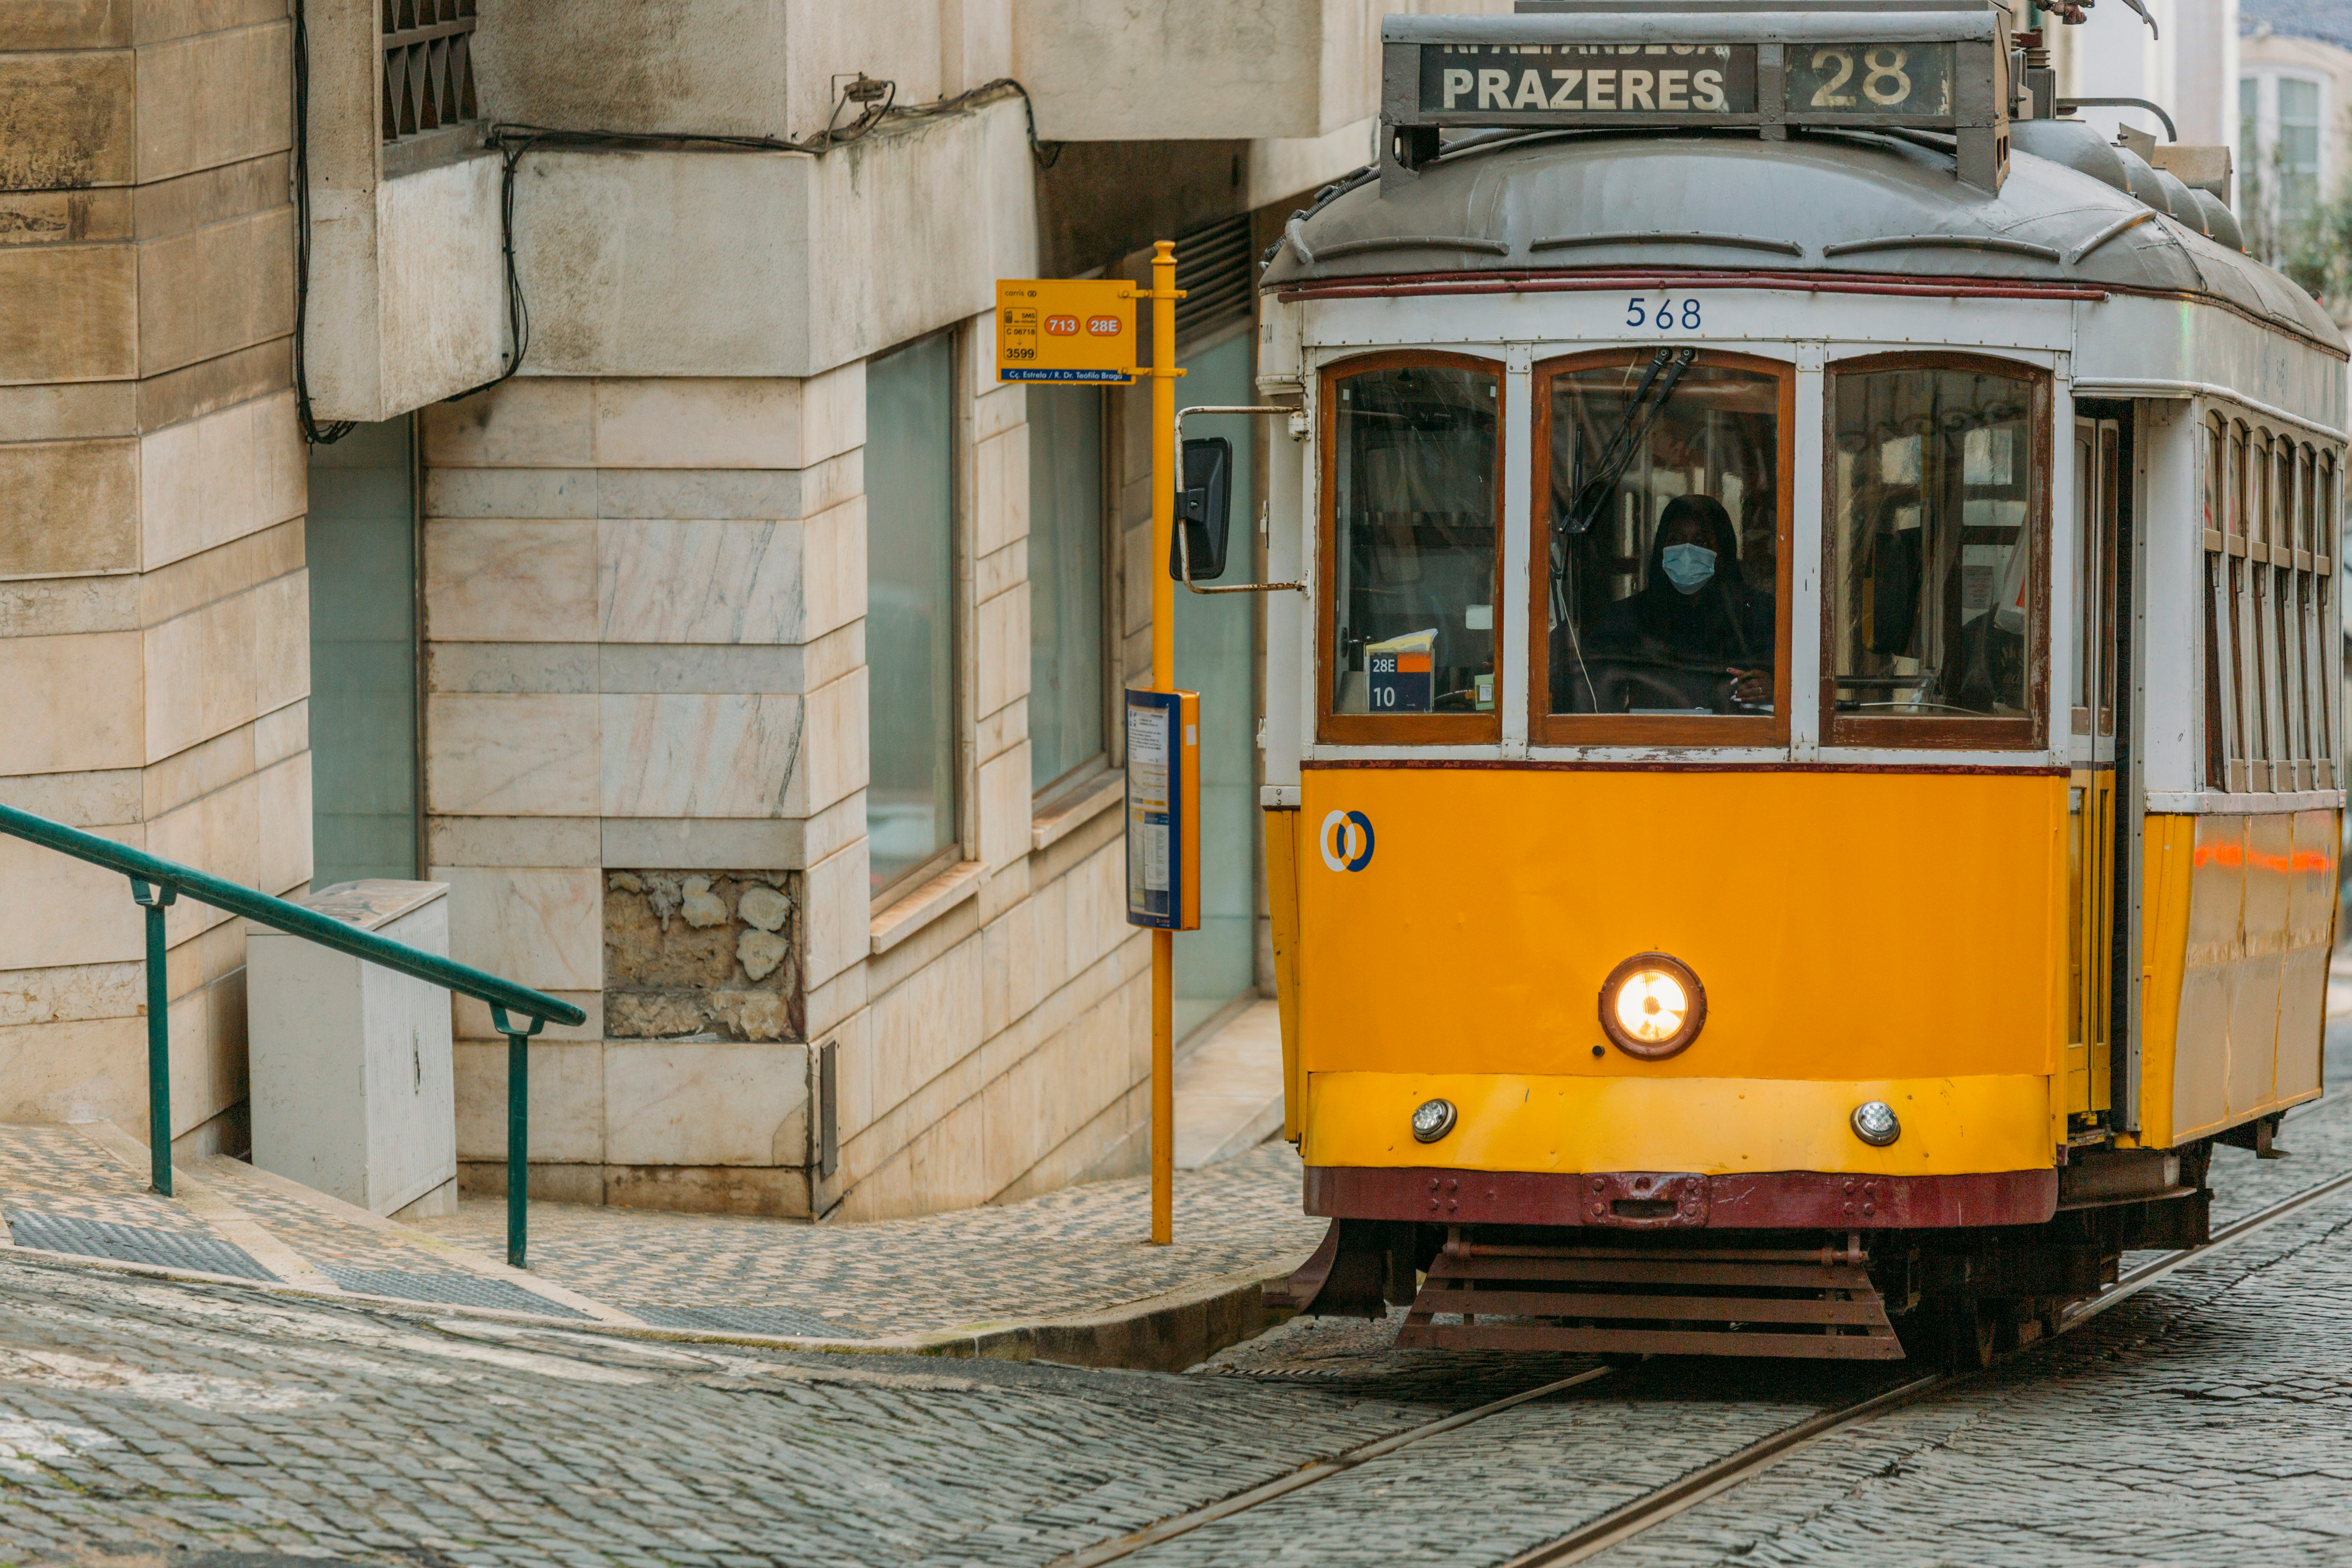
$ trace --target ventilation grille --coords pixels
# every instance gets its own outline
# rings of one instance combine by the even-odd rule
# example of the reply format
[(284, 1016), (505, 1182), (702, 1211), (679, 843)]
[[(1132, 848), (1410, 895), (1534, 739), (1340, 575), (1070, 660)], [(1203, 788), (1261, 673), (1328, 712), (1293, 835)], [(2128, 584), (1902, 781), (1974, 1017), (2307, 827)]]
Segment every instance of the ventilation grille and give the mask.
[(382, 139), (387, 142), (478, 118), (475, 80), (470, 58), (470, 43), (477, 21), (478, 0), (382, 0), (383, 83), (382, 93)]
[(1250, 219), (1246, 213), (1180, 234), (1176, 239), (1176, 286), (1187, 293), (1175, 306), (1175, 325), (1179, 340), (1195, 338), (1251, 317), (1253, 310), (1253, 275)]

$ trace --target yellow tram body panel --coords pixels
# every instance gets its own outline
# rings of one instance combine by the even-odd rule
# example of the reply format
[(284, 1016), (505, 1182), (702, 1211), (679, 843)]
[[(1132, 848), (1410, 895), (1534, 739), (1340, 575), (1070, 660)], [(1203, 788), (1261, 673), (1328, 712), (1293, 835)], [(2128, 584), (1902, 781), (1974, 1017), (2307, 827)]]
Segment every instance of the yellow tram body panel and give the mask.
[[(1425, 1165), (1437, 1152), (1401, 1135), (1421, 1083), (1451, 1082), (1463, 1121), (1438, 1163), (1480, 1170), (1810, 1170), (1934, 1173), (2047, 1168), (2064, 1121), (2053, 1095), (2069, 1021), (2065, 966), (2067, 779), (2025, 773), (1370, 766), (1306, 770), (1297, 825), (1297, 1051), (1309, 1164)], [(1706, 1026), (1691, 1047), (1664, 1061), (1639, 1061), (1602, 1045), (1596, 998), (1612, 966), (1647, 950), (1669, 952), (1693, 967), (1706, 993)], [(1872, 1150), (1846, 1131), (1846, 1113), (1867, 1098), (1888, 1098), (1912, 1130), (1891, 1150)], [(1332, 812), (1362, 814), (1373, 851), (1358, 871), (1326, 856), (1323, 826)]]
[(2142, 1091), (2139, 1142), (2149, 1147), (2173, 1147), (2321, 1095), (2326, 977), (2333, 940), (2342, 818), (2336, 809), (2266, 814), (2149, 815), (2143, 829), (2144, 917)]

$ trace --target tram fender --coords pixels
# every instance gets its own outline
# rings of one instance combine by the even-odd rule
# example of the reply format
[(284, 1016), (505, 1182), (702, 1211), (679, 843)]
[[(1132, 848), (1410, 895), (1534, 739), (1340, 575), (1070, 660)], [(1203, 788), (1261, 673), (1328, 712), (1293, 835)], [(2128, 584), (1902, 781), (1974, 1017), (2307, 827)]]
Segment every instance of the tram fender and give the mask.
[(1374, 1220), (1338, 1218), (1314, 1254), (1284, 1284), (1266, 1289), (1267, 1304), (1311, 1316), (1361, 1316), (1372, 1321), (1384, 1317), (1389, 1304), (1411, 1302), (1415, 1292), (1417, 1226)]

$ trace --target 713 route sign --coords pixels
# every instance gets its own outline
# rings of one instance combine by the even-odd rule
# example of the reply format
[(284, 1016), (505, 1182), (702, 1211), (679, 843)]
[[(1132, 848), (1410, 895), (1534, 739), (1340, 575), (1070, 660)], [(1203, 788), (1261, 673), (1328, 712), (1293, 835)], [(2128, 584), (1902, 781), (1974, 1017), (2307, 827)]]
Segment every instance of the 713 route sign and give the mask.
[(1135, 284), (1122, 280), (999, 279), (997, 287), (997, 350), (999, 382), (1129, 384), (1136, 363)]

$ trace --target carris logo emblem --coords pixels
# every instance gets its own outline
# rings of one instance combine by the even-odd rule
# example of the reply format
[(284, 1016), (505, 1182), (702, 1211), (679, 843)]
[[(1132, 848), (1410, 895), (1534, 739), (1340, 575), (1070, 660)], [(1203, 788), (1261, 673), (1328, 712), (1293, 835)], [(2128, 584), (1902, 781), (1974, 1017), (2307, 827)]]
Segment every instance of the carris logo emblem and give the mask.
[(1334, 811), (1328, 814), (1320, 826), (1319, 847), (1324, 863), (1333, 871), (1361, 871), (1369, 865), (1374, 852), (1374, 835), (1369, 819), (1361, 811)]

